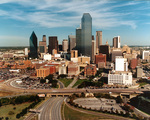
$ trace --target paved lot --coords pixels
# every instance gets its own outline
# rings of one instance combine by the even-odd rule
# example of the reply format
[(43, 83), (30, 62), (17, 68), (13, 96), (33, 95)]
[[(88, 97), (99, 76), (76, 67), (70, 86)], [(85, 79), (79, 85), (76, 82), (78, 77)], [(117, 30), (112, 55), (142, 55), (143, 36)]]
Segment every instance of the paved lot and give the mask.
[(111, 111), (112, 110), (125, 111), (118, 105), (120, 104), (117, 104), (115, 100), (111, 99), (99, 98), (77, 98), (79, 99), (75, 99), (74, 102), (80, 106), (93, 109), (94, 110), (101, 110), (99, 109)]

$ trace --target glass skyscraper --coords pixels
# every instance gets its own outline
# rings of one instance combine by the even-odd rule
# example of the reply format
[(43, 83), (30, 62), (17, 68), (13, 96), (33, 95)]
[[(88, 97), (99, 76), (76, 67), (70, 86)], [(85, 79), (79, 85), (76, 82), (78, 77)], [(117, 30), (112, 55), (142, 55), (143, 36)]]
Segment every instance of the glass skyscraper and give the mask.
[(37, 38), (34, 32), (34, 30), (31, 35), (29, 40), (30, 46), (30, 50), (29, 57), (32, 58), (37, 58), (38, 57), (37, 48)]
[(88, 13), (84, 13), (82, 18), (81, 21), (81, 53), (82, 55), (91, 57), (92, 55), (92, 18), (90, 14)]

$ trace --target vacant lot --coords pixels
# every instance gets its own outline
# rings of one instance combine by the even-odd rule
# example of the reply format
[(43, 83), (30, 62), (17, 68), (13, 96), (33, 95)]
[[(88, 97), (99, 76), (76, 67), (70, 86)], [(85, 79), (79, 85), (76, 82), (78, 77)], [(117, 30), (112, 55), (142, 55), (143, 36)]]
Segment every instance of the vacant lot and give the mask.
[[(16, 114), (20, 113), (22, 110), (23, 109), (29, 106), (31, 103), (22, 103), (24, 104), (12, 105), (13, 104), (2, 106), (0, 108), (0, 117), (4, 117), (4, 118), (8, 117), (9, 119), (7, 120), (18, 120), (16, 118)], [(18, 119), (21, 120), (23, 120), (23, 118)]]
[(114, 120), (112, 119), (108, 119), (104, 116), (99, 116), (87, 114), (73, 110), (65, 105), (64, 108), (64, 116), (66, 120)]

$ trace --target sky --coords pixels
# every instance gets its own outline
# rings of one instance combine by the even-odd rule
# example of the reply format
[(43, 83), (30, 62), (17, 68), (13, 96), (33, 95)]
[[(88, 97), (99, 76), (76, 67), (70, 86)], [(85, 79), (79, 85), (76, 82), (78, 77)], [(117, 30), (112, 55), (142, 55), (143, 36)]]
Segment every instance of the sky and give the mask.
[(97, 31), (103, 31), (102, 38), (103, 44), (105, 44), (107, 40), (109, 44), (112, 45), (112, 39), (116, 36), (120, 36), (121, 40), (121, 45), (143, 45), (150, 46), (150, 0), (0, 0), (0, 46), (29, 46), (29, 38), (33, 30), (37, 36), (39, 42), (45, 34), (47, 38), (47, 45), (48, 43), (48, 36), (57, 36), (60, 44), (61, 44), (63, 39), (67, 39), (69, 34), (76, 35), (75, 30), (80, 26), (81, 20), (83, 13), (90, 13), (92, 20), (92, 33), (95, 37)]

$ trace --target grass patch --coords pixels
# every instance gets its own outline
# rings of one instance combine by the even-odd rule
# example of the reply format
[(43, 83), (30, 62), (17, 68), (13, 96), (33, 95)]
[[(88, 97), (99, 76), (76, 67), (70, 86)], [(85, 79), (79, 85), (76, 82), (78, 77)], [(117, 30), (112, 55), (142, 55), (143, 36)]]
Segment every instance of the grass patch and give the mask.
[(81, 84), (83, 82), (88, 80), (86, 79), (78, 79), (77, 82), (72, 86), (74, 87)]
[(84, 113), (73, 110), (65, 105), (64, 110), (64, 115), (66, 120), (95, 120), (106, 119), (106, 117), (104, 116), (98, 116)]
[(0, 91), (0, 97), (13, 95), (16, 95), (16, 93), (12, 92)]
[(149, 83), (144, 82), (141, 82), (139, 83), (140, 87), (141, 87)]
[(65, 86), (66, 87), (74, 80), (72, 79), (60, 78), (59, 81), (61, 81)]
[[(10, 105), (1, 106), (0, 109), (0, 117), (5, 117), (3, 118), (7, 117), (12, 120), (17, 120), (16, 118), (16, 114), (20, 113), (22, 110), (23, 109), (27, 107), (31, 104), (33, 103), (21, 103), (23, 104), (14, 105), (10, 104)], [(23, 120), (25, 118), (22, 117), (18, 120)], [(10, 114), (10, 110), (12, 114), (13, 113), (14, 114), (8, 115)]]

